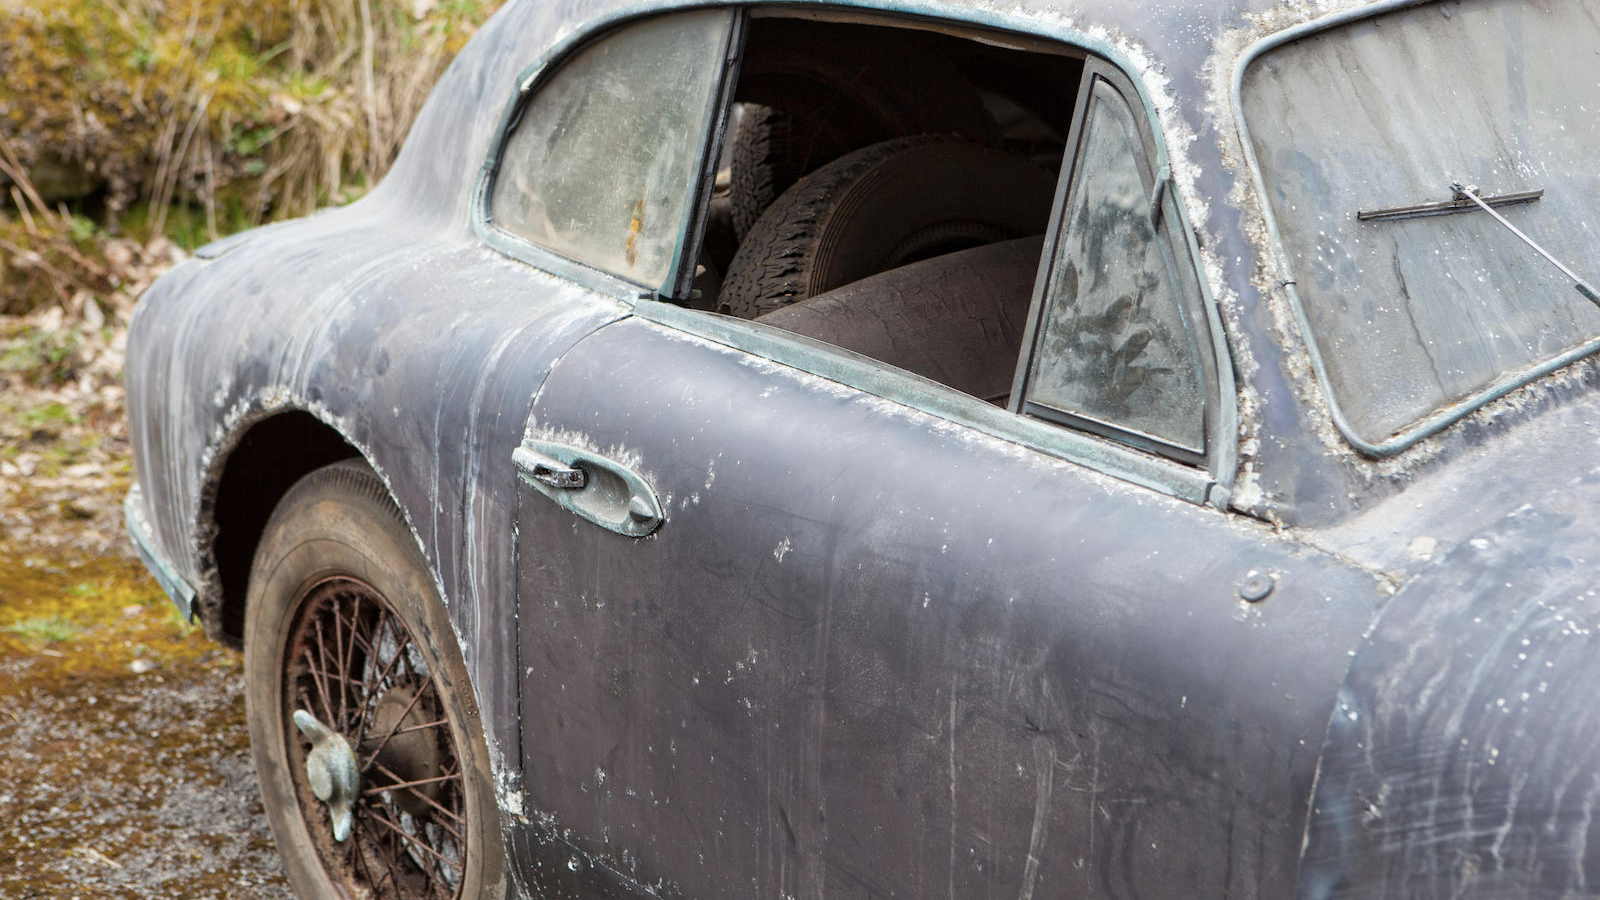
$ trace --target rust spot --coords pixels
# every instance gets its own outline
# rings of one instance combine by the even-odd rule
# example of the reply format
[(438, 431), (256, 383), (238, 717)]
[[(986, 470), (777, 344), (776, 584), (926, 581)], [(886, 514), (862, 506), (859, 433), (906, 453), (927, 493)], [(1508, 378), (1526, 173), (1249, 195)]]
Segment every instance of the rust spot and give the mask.
[(636, 264), (638, 237), (643, 225), (645, 200), (641, 197), (635, 205), (629, 226), (625, 249), (625, 262), (631, 267)]

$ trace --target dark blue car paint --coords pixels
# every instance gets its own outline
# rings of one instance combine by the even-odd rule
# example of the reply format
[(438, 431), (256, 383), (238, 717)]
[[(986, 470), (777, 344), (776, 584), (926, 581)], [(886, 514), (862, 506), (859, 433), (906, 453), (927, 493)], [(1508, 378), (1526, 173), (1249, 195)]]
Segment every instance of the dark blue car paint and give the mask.
[[(1112, 55), (1157, 99), (1168, 146), (1226, 317), (1241, 393), (1241, 479), (1256, 487), (1227, 512), (1191, 504), (631, 316), (628, 297), (607, 297), (487, 250), (473, 233), (469, 200), (520, 72), (594, 28), (669, 4), (511, 2), (470, 45), (434, 92), (389, 179), (354, 206), (254, 235), (172, 272), (142, 298), (129, 341), (128, 406), (151, 546), (211, 616), (224, 598), (212, 551), (218, 483), (250, 426), (286, 411), (306, 412), (339, 432), (387, 482), (434, 568), (484, 712), (508, 841), (525, 883), (548, 894), (1241, 897), (1585, 896), (1600, 892), (1587, 833), (1595, 773), (1593, 538), (1596, 504), (1587, 462), (1597, 411), (1589, 363), (1556, 374), (1382, 466), (1349, 451), (1332, 434), (1271, 272), (1217, 80), (1249, 40), (1312, 15), (1270, 0), (1167, 6), (1147, 0), (1077, 0), (1033, 5), (898, 3), (867, 6), (1036, 32)], [(650, 479), (669, 512), (655, 536), (636, 540), (595, 529), (518, 483), (510, 456), (528, 431), (618, 452)], [(1274, 590), (1256, 605), (1238, 596), (1250, 572), (1271, 574)]]
[[(528, 736), (523, 758), (529, 797), (592, 855), (623, 861), (630, 876), (687, 896), (1160, 896), (1178, 883), (1196, 896), (1287, 894), (1320, 741), (1345, 665), (1385, 591), (1379, 578), (1275, 535), (1267, 526), (1149, 492), (782, 366), (752, 363), (735, 351), (631, 318), (584, 339), (540, 390), (529, 434), (578, 428), (598, 447), (626, 448), (669, 507), (667, 524), (638, 542), (548, 514), (546, 499), (521, 491), (518, 543), (523, 715)], [(1252, 606), (1237, 595), (1249, 570), (1284, 573), (1270, 601)]]

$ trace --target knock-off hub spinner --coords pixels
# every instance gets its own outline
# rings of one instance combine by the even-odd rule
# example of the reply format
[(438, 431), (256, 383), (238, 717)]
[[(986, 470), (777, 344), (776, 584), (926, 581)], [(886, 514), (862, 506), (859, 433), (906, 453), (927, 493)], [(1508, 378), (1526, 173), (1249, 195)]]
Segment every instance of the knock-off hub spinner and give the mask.
[(359, 791), (359, 771), (353, 750), (344, 736), (328, 728), (306, 710), (296, 710), (293, 715), (294, 724), (313, 743), (305, 763), (307, 778), (315, 796), (326, 804), (330, 813), (333, 837), (341, 843), (349, 837), (352, 827), (352, 804)]

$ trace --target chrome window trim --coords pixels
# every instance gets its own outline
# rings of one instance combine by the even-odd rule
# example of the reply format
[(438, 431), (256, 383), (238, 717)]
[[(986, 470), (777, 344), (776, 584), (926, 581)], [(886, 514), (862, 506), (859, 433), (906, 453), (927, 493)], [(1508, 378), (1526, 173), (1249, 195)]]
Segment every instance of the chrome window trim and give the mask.
[(642, 300), (634, 304), (634, 313), (642, 319), (791, 367), (1013, 443), (1072, 461), (1119, 479), (1193, 502), (1218, 504), (1217, 485), (1205, 471), (1082, 432), (1017, 414), (933, 381), (825, 343), (748, 320), (694, 310), (667, 303)]

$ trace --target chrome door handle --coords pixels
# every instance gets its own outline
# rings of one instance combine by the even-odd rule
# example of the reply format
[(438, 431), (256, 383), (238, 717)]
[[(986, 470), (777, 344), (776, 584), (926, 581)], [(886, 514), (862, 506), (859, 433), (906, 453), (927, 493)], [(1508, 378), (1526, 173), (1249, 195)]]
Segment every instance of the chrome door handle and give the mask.
[(632, 537), (642, 537), (653, 532), (664, 521), (664, 513), (654, 491), (641, 475), (620, 462), (569, 444), (528, 437), (512, 454), (513, 461), (523, 482), (572, 512), (606, 529)]

